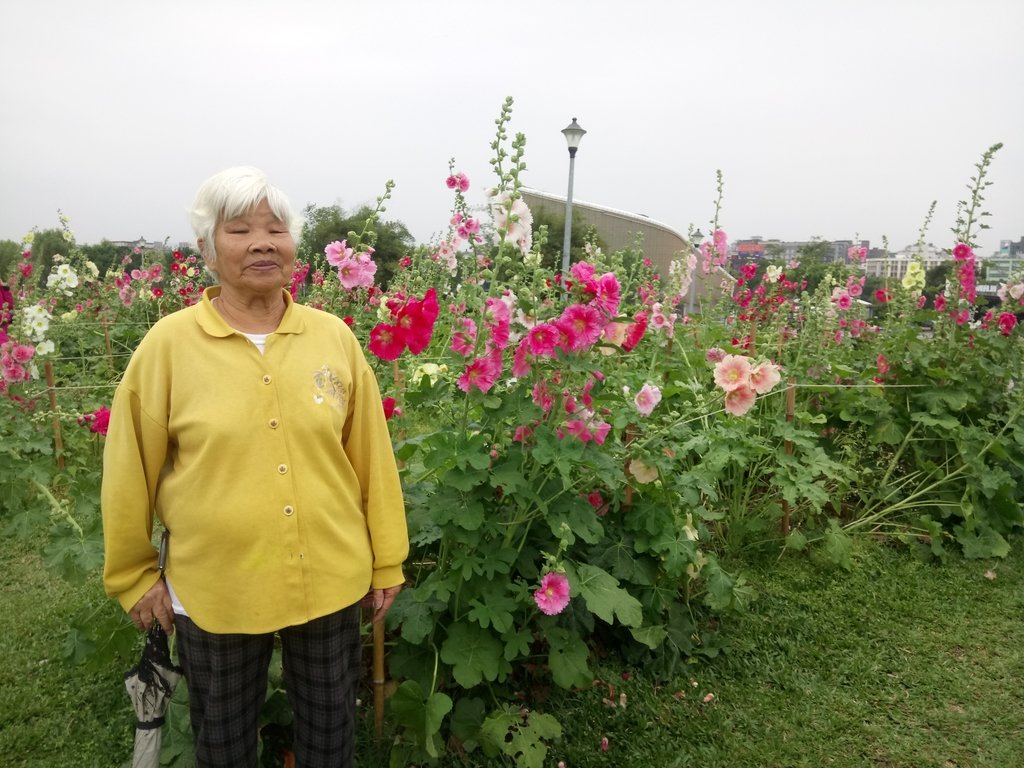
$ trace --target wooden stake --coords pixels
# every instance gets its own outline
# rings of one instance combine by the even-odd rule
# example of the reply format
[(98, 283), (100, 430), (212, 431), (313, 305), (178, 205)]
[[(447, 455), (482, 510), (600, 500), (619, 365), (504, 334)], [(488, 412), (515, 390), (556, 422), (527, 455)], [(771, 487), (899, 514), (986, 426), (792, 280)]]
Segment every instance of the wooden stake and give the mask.
[(383, 733), (384, 713), (384, 686), (385, 682), (384, 659), (384, 628), (383, 621), (372, 622), (373, 634), (373, 682), (375, 717), (375, 730), (378, 738), (382, 737)]
[(64, 449), (59, 414), (57, 410), (57, 405), (55, 384), (55, 380), (51, 361), (47, 359), (44, 364), (45, 373), (47, 382), (50, 409), (52, 414), (52, 426), (54, 435), (55, 453), (58, 470), (63, 471), (65, 467), (64, 460)]
[(104, 315), (101, 319), (101, 324), (103, 331), (106, 352), (112, 371), (114, 366), (112, 346), (107, 318)]
[[(795, 414), (795, 378), (789, 378), (786, 393), (786, 407), (785, 418), (787, 422), (793, 422)], [(783, 537), (788, 536), (790, 532), (790, 509), (787, 501), (782, 499), (783, 513), (781, 529)], [(784, 441), (784, 453), (791, 456), (795, 450), (791, 439)]]

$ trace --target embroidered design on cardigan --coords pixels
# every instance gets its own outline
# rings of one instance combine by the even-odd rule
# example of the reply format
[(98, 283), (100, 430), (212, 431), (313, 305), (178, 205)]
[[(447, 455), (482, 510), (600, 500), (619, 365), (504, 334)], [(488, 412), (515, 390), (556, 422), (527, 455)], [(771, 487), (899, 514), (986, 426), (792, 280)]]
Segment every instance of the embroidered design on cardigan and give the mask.
[(314, 402), (318, 405), (322, 404), (326, 401), (337, 410), (344, 412), (346, 405), (346, 394), (344, 386), (328, 366), (324, 366), (313, 373), (313, 384), (314, 388), (313, 397)]

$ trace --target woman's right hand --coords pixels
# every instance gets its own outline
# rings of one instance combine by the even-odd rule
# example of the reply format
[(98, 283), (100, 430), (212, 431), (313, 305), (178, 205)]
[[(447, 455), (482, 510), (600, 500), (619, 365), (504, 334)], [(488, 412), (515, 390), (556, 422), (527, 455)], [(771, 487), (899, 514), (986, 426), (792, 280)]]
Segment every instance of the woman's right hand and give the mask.
[(131, 619), (135, 627), (145, 632), (149, 630), (155, 620), (159, 622), (168, 636), (174, 633), (174, 616), (171, 599), (164, 580), (161, 578), (142, 596), (129, 613)]

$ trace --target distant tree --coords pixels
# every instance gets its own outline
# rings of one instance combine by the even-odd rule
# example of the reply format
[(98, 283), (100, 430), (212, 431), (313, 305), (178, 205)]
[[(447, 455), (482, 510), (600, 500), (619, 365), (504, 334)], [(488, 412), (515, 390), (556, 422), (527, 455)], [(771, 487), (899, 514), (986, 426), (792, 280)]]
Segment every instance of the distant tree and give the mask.
[(31, 246), (33, 268), (35, 272), (34, 276), (40, 286), (44, 285), (54, 263), (53, 257), (58, 254), (66, 254), (70, 246), (61, 229), (47, 229), (34, 234)]
[[(565, 213), (556, 213), (543, 208), (538, 208), (532, 212), (535, 236), (542, 226), (547, 226), (547, 239), (540, 249), (543, 266), (554, 271), (560, 271), (563, 251), (565, 220)], [(573, 224), (570, 239), (570, 258), (573, 263), (584, 259), (585, 254), (584, 248), (588, 239), (604, 250), (607, 246), (592, 227), (587, 226), (579, 209), (573, 209)]]
[(132, 249), (124, 246), (117, 246), (105, 239), (98, 244), (83, 245), (78, 247), (86, 259), (93, 262), (97, 267), (101, 276), (105, 276), (112, 267), (119, 270), (123, 267), (121, 263), (124, 256), (131, 254)]
[(0, 278), (7, 280), (17, 267), (20, 260), (22, 249), (20, 243), (10, 240), (0, 240)]
[(844, 269), (844, 265), (829, 261), (833, 252), (832, 242), (816, 239), (801, 245), (797, 252), (797, 258), (800, 264), (795, 274), (790, 277), (797, 282), (807, 280), (807, 291), (814, 292), (826, 276), (831, 274), (838, 276)]
[[(308, 204), (304, 210), (305, 221), (298, 245), (299, 258), (307, 262), (316, 257), (322, 257), (325, 246), (334, 241), (346, 240), (351, 243), (356, 235), (362, 232), (368, 220), (372, 217), (374, 209), (367, 204), (347, 214), (339, 205), (323, 206)], [(370, 226), (375, 236), (362, 244), (374, 247), (374, 261), (378, 267), (376, 278), (378, 284), (386, 286), (397, 270), (399, 261), (410, 252), (414, 244), (414, 238), (403, 223), (397, 221), (379, 220)]]
[(953, 261), (949, 260), (932, 267), (926, 271), (924, 293), (933, 299), (935, 295), (945, 292), (945, 286), (951, 275), (953, 267)]

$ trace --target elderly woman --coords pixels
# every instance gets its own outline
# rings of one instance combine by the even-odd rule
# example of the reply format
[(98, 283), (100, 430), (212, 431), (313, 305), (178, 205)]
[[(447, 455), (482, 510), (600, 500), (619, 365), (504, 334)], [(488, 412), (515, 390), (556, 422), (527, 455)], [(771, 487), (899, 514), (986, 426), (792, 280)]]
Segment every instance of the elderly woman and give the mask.
[[(177, 628), (177, 648), (189, 688), (191, 720), (198, 766), (256, 766), (257, 727), (275, 635), (281, 639), (285, 683), (294, 714), (294, 750), (300, 767), (351, 765), (353, 749), (355, 689), (359, 668), (358, 604), (371, 595), (375, 621), (381, 621), (402, 584), (408, 540), (400, 483), (377, 383), (354, 335), (340, 318), (293, 302), (288, 287), (295, 260), (295, 234), (300, 225), (285, 196), (254, 168), (232, 168), (209, 178), (199, 189), (191, 215), (200, 253), (219, 284), (206, 289), (199, 303), (159, 320), (140, 343), (115, 394), (105, 446), (102, 501), (105, 542), (105, 586), (142, 630), (158, 621), (168, 633)], [(162, 577), (152, 540), (155, 515), (169, 532), (168, 556)]]

